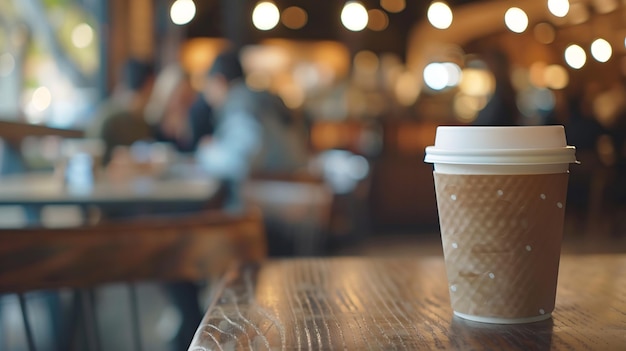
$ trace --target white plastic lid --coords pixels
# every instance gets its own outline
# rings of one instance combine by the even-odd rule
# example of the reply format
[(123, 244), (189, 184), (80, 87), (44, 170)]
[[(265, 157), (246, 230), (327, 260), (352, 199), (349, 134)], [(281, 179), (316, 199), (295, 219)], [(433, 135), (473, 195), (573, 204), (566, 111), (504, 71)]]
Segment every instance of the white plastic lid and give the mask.
[(576, 163), (575, 147), (567, 145), (564, 128), (560, 126), (500, 127), (453, 126), (439, 126), (436, 133), (435, 145), (426, 148), (425, 162), (439, 164), (494, 165), (539, 165)]

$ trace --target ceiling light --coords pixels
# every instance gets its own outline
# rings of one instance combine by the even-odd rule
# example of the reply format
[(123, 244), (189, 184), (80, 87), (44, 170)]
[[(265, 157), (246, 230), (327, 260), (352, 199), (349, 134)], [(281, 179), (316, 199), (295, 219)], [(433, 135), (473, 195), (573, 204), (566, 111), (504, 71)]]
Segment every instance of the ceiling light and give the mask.
[(440, 63), (435, 62), (427, 65), (424, 69), (423, 73), (424, 83), (430, 88), (434, 90), (441, 90), (447, 87), (449, 79), (448, 73), (448, 69), (444, 65)]
[(189, 23), (195, 16), (196, 12), (196, 8), (195, 3), (191, 0), (176, 0), (172, 5), (170, 9), (170, 17), (173, 23), (177, 25), (183, 25)]
[(528, 25), (528, 17), (525, 12), (521, 9), (516, 7), (512, 7), (507, 10), (505, 14), (505, 23), (508, 28), (512, 31), (516, 33), (521, 33), (525, 31)]
[(257, 29), (265, 31), (273, 29), (278, 23), (280, 19), (280, 14), (278, 9), (274, 3), (269, 1), (265, 1), (257, 4), (254, 9), (252, 15), (252, 21), (254, 25)]
[(348, 1), (344, 6), (341, 13), (341, 21), (345, 28), (351, 31), (361, 31), (367, 26), (368, 22), (368, 14), (366, 9), (360, 2), (356, 1)]
[(580, 46), (573, 44), (568, 47), (565, 51), (564, 55), (566, 63), (571, 67), (575, 69), (580, 69), (585, 65), (586, 61), (586, 54), (584, 50)]
[(569, 11), (570, 6), (569, 1), (570, 0), (548, 0), (548, 1), (547, 5), (549, 10), (554, 16), (559, 17), (565, 17)]
[(449, 28), (453, 20), (453, 15), (451, 10), (449, 6), (445, 3), (437, 1), (432, 3), (429, 7), (427, 12), (427, 16), (430, 23), (436, 28), (441, 29), (445, 29)]
[(594, 58), (599, 62), (603, 62), (603, 63), (608, 61), (612, 55), (612, 48), (609, 42), (604, 39), (600, 38), (592, 42), (591, 47), (591, 53)]

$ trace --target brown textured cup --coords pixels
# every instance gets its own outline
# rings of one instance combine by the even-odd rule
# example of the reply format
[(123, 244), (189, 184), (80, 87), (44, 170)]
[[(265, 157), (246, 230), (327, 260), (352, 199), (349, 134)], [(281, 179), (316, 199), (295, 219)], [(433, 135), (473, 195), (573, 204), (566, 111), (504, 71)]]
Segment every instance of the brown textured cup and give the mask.
[(452, 307), (456, 314), (466, 318), (495, 323), (516, 323), (538, 321), (549, 317), (554, 308), (568, 174), (508, 175), (468, 175), (440, 174), (435, 171), (434, 175), (443, 246)]
[[(442, 242), (452, 309), (457, 316), (475, 321), (506, 324), (534, 322), (549, 318), (555, 306), (558, 272), (568, 178), (568, 162), (575, 162), (572, 148), (566, 146), (563, 128), (539, 127), (532, 129), (521, 127), (464, 127), (456, 127), (452, 136), (463, 139), (466, 133), (471, 135), (460, 142), (452, 138), (434, 145), (440, 149), (426, 149), (435, 156), (425, 161), (435, 163), (434, 179)], [(551, 144), (549, 140), (538, 147), (531, 137), (545, 133), (544, 138), (563, 138)], [(493, 133), (496, 141), (490, 144), (488, 139)], [(479, 148), (472, 149), (473, 143), (481, 144)]]

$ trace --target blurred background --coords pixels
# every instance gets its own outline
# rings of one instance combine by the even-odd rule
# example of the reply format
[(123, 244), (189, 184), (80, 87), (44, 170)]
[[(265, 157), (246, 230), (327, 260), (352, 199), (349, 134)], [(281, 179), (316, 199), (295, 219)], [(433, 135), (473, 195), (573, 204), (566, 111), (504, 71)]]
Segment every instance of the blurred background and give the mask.
[[(214, 57), (230, 43), (242, 48), (242, 60), (250, 87), (274, 91), (309, 127), (309, 145), (314, 152), (339, 148), (366, 157), (371, 163), (371, 179), (367, 200), (373, 225), (379, 228), (437, 226), (430, 167), (421, 162), (424, 146), (431, 144), (437, 124), (514, 124), (518, 125), (565, 124), (570, 144), (577, 146), (583, 166), (573, 168), (572, 185), (577, 191), (570, 197), (569, 208), (592, 205), (595, 215), (616, 209), (624, 196), (618, 181), (624, 152), (623, 137), (625, 102), (624, 78), (626, 73), (626, 11), (622, 0), (450, 1), (446, 3), (396, 0), (344, 1), (246, 1), (136, 0), (131, 2), (112, 0), (3, 0), (0, 4), (0, 119), (7, 122), (81, 131), (87, 125), (99, 102), (111, 93), (124, 61), (129, 57), (154, 60), (157, 69), (180, 63), (197, 90)], [(4, 139), (24, 141), (9, 124), (1, 124)], [(36, 142), (19, 144), (21, 153), (36, 152), (27, 148)], [(3, 169), (11, 168), (4, 159)]]
[[(128, 58), (153, 62), (157, 75), (173, 65), (180, 68), (194, 93), (199, 93), (215, 57), (226, 48), (238, 47), (247, 85), (254, 90), (267, 90), (279, 96), (306, 133), (302, 135), (311, 159), (309, 171), (322, 178), (332, 197), (327, 216), (316, 217), (314, 225), (324, 238), (306, 247), (312, 250), (269, 246), (278, 255), (342, 255), (416, 253), (440, 253), (437, 214), (431, 165), (423, 163), (424, 148), (433, 143), (437, 125), (565, 125), (569, 145), (575, 145), (580, 165), (571, 166), (565, 228), (566, 250), (600, 250), (594, 242), (623, 242), (626, 223), (626, 0), (451, 0), (446, 2), (403, 0), (322, 1), (316, 0), (0, 0), (0, 175), (6, 176), (55, 168), (64, 140), (83, 138), (99, 105), (113, 93)], [(0, 209), (0, 226), (27, 225), (29, 216), (12, 205)], [(80, 213), (63, 208), (46, 215), (50, 224), (75, 223)], [(255, 199), (262, 203), (285, 192), (254, 188)], [(269, 231), (284, 220), (279, 209), (278, 220), (267, 222)]]

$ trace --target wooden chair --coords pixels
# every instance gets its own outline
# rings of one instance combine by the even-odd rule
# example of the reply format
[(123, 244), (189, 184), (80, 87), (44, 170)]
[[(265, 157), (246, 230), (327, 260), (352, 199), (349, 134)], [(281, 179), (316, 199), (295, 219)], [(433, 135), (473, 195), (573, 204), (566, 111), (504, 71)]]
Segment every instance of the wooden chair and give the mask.
[[(0, 230), (0, 287), (0, 293), (19, 293), (29, 349), (34, 350), (33, 338), (25, 308), (23, 293), (39, 289), (74, 288), (87, 288), (111, 282), (167, 281), (201, 281), (221, 275), (228, 266), (239, 261), (257, 261), (266, 257), (266, 243), (262, 220), (259, 211), (252, 211), (240, 216), (209, 212), (183, 217), (142, 218), (121, 222), (113, 222), (94, 226), (64, 229), (22, 229)], [(89, 309), (84, 309), (82, 313), (89, 313)], [(132, 317), (137, 319), (137, 313)]]

